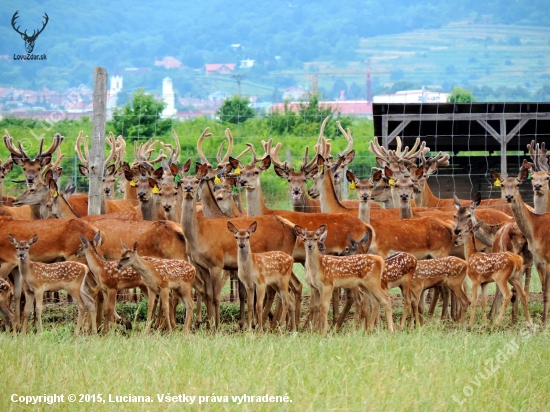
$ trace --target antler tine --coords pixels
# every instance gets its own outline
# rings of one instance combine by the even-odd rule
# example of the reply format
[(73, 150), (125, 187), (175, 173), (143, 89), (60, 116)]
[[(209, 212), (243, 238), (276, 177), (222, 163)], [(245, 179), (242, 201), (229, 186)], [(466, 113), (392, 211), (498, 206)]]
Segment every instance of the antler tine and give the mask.
[(57, 149), (60, 145), (64, 139), (64, 136), (62, 136), (58, 133), (54, 134), (54, 139), (52, 144), (50, 148), (44, 153), (42, 153), (43, 143), (44, 143), (44, 139), (43, 138), (40, 145), (39, 154), (37, 155), (37, 159), (52, 155)]
[(250, 147), (248, 147), (242, 151), (239, 155), (234, 158), (236, 159), (240, 159), (242, 156), (250, 151)]
[(65, 157), (65, 153), (62, 153), (60, 147), (58, 147), (56, 151), (57, 157), (57, 158), (55, 162), (52, 166), (52, 170), (54, 171), (60, 166), (61, 160)]
[(223, 140), (218, 149), (216, 157), (219, 164), (223, 163), (222, 162), (221, 153), (225, 145), (226, 140)]
[[(409, 159), (415, 158), (419, 155), (418, 154), (416, 151), (420, 143), (420, 138), (415, 139), (415, 143), (411, 149), (407, 151), (408, 147), (404, 150), (404, 156), (402, 157)], [(425, 147), (425, 142), (423, 142), (423, 143)]]
[(17, 149), (13, 143), (13, 139), (9, 134), (9, 133), (6, 128), (5, 130), (4, 141), (5, 145), (12, 155), (13, 155), (17, 157), (24, 157), (23, 153), (22, 153)]
[(152, 166), (153, 165), (161, 161), (166, 159), (167, 157), (166, 153), (165, 155), (162, 149), (160, 149), (159, 152), (159, 154), (157, 158), (153, 160), (149, 160), (149, 162)]
[(181, 147), (179, 139), (175, 131), (175, 130), (172, 129), (172, 133), (175, 140), (176, 146), (176, 148), (175, 153), (172, 154), (170, 164), (177, 163), (180, 155), (181, 153)]
[(271, 154), (271, 151), (273, 140), (271, 137), (268, 141), (269, 142), (265, 142), (263, 139), (261, 142), (264, 149), (264, 153), (261, 158), (260, 160), (262, 160)]
[(542, 171), (548, 172), (549, 170), (549, 166), (547, 154), (547, 151), (545, 147), (545, 142), (542, 142), (539, 157), (539, 167), (540, 167)]
[(324, 134), (324, 130), (328, 121), (330, 117), (331, 116), (327, 116), (324, 120), (321, 126), (320, 132), (319, 135), (317, 142), (317, 144), (320, 144), (322, 138)]
[(440, 152), (441, 156), (442, 154), (441, 158), (437, 160), (437, 162), (438, 166), (442, 166), (444, 167), (449, 166), (449, 161), (450, 155), (446, 154), (446, 153), (444, 154)]
[[(229, 143), (227, 151), (224, 156), (223, 156), (219, 162), (220, 163), (224, 163), (228, 161), (233, 149), (234, 141), (234, 139), (231, 132), (229, 128), (225, 129), (225, 133)], [(223, 145), (219, 148), (223, 147)], [(221, 149), (220, 152), (221, 154)]]
[(209, 131), (209, 127), (206, 127), (199, 138), (197, 142), (197, 150), (200, 158), (204, 165), (205, 164), (210, 164), (207, 159), (203, 152), (202, 148), (202, 144), (205, 138), (210, 136), (212, 135)]
[(389, 160), (388, 151), (378, 143), (378, 139), (375, 135), (373, 141), (369, 142), (369, 149), (376, 157), (381, 159), (382, 160), (387, 163), (389, 163)]
[(278, 142), (275, 148), (271, 149), (271, 153), (270, 154), (272, 163), (283, 169), (287, 170), (290, 166), (287, 166), (286, 160), (283, 164), (278, 157), (279, 152), (282, 146), (282, 142)]
[(111, 150), (108, 157), (107, 158), (104, 162), (104, 168), (106, 168), (112, 159), (115, 158), (116, 154), (116, 143), (115, 138), (112, 132), (110, 132), (108, 137), (106, 139), (108, 145), (110, 146)]
[(337, 125), (341, 132), (344, 136), (348, 143), (346, 147), (342, 153), (338, 155), (340, 156), (344, 156), (350, 152), (353, 146), (353, 138), (351, 134), (349, 127), (346, 132), (339, 121), (336, 121)]
[(401, 136), (396, 136), (397, 146), (394, 152), (394, 153), (398, 158), (402, 158), (403, 153), (401, 151), (402, 145), (402, 141), (400, 137)]
[(117, 155), (116, 162), (117, 168), (121, 166), (124, 160), (124, 159), (126, 152), (126, 142), (123, 137), (120, 134), (117, 138), (117, 147), (118, 147), (117, 151)]
[(259, 161), (259, 159), (257, 159), (257, 156), (252, 143), (246, 143), (246, 144), (249, 148), (252, 153), (252, 160), (250, 164), (250, 165), (254, 165), (255, 163)]
[(88, 166), (88, 161), (82, 153), (81, 146), (83, 139), (83, 133), (81, 130), (76, 140), (75, 149), (82, 164), (87, 168)]

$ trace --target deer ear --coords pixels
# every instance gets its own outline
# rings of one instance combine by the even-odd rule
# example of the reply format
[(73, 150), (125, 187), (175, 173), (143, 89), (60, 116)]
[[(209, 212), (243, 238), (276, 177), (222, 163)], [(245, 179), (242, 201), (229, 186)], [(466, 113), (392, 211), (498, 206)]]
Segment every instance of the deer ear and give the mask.
[(14, 164), (13, 160), (12, 162), (7, 162), (9, 163), (5, 164), (4, 169), (4, 173), (7, 174), (12, 170)]
[(318, 172), (319, 168), (316, 166), (306, 172), (305, 177), (306, 179), (310, 179), (314, 177)]
[(45, 156), (40, 159), (40, 166), (43, 167), (47, 166), (51, 162), (52, 158), (51, 156)]
[[(58, 190), (57, 185), (54, 179), (49, 179), (48, 184), (50, 192), (51, 191), (55, 193)], [(54, 195), (55, 197), (55, 194)]]
[(153, 173), (153, 177), (158, 179), (161, 178), (164, 172), (164, 169), (162, 167), (158, 167)]
[(124, 243), (124, 241), (123, 243), (121, 239), (121, 244), (124, 251), (128, 251), (129, 249)]
[(80, 234), (79, 235), (80, 239), (82, 243), (85, 247), (89, 247), (89, 242), (85, 237)]
[(111, 164), (113, 165), (108, 166), (106, 170), (106, 176), (110, 176), (114, 173), (116, 169), (116, 165), (115, 164)]
[(180, 170), (178, 166), (176, 164), (172, 163), (170, 166), (170, 170), (171, 172), (174, 176), (178, 174)]
[(99, 245), (102, 243), (102, 238), (101, 231), (99, 231), (94, 235), (93, 242), (94, 242)]
[(348, 234), (347, 236), (350, 242), (350, 244), (354, 246), (358, 244), (359, 243), (354, 240), (356, 239), (352, 239), (354, 238)]
[(38, 234), (34, 234), (31, 238), (28, 243), (29, 243), (29, 247), (30, 246), (34, 244), (38, 241)]
[(297, 237), (303, 237), (305, 233), (305, 231), (301, 226), (297, 225), (294, 226), (294, 231)]
[(414, 176), (418, 179), (422, 178), (424, 171), (422, 167), (418, 167), (414, 172)]
[(238, 230), (235, 226), (231, 221), (227, 221), (227, 226), (229, 231), (235, 234), (239, 231)]
[(472, 201), (471, 208), (476, 208), (480, 205), (482, 196), (480, 192), (478, 192), (474, 197)]
[(386, 166), (384, 166), (384, 173), (387, 178), (389, 178), (393, 177), (393, 173), (394, 174), (391, 169)]
[(359, 243), (362, 245), (366, 245), (369, 242), (370, 238), (370, 233), (368, 230), (360, 241)]
[(483, 223), (484, 222), (480, 221), (478, 222), (472, 227), (472, 231), (476, 231), (480, 228)]
[(328, 233), (326, 229), (326, 224), (322, 224), (316, 231), (316, 235), (319, 237), (321, 237), (324, 233)]
[(491, 179), (492, 177), (494, 180), (498, 180), (500, 181), (501, 179), (500, 174), (492, 170), (490, 172)]
[(183, 174), (187, 173), (190, 169), (191, 165), (191, 159), (188, 159), (184, 164), (182, 167), (182, 169), (180, 170)]
[(453, 194), (453, 198), (455, 207), (458, 209), (462, 206), (459, 199), (456, 195), (457, 194)]
[(8, 233), (8, 238), (11, 244), (12, 243), (13, 245), (17, 245), (18, 243), (14, 236)]
[(131, 182), (133, 181), (133, 174), (132, 172), (128, 170), (124, 170), (124, 176), (126, 179), (127, 180)]
[(257, 221), (254, 221), (250, 226), (248, 230), (249, 235), (250, 234), (254, 233), (257, 229)]
[(138, 246), (138, 241), (135, 241), (134, 245), (133, 246), (133, 251), (136, 252), (137, 252)]
[(282, 168), (277, 165), (274, 165), (274, 169), (276, 174), (281, 178), (286, 179), (290, 178), (289, 177), (288, 173)]
[(346, 178), (351, 184), (351, 182), (355, 182), (356, 178), (356, 177), (352, 171), (348, 170), (346, 172)]
[(341, 158), (343, 159), (340, 166), (346, 166), (352, 162), (354, 158), (355, 154), (355, 150), (353, 150)]
[(232, 169), (236, 169), (240, 167), (241, 169), (245, 166), (241, 164), (238, 159), (236, 159), (230, 156), (229, 159), (229, 164), (231, 165)]
[(270, 156), (266, 156), (262, 161), (260, 166), (260, 170), (264, 171), (268, 169), (271, 165), (271, 158)]
[(521, 168), (519, 173), (518, 176), (518, 180), (521, 182), (525, 181), (528, 177), (529, 173), (529, 169)]
[(377, 182), (378, 181), (382, 178), (382, 171), (380, 170), (378, 170), (374, 172), (371, 178), (373, 182)]
[(86, 166), (82, 165), (79, 164), (78, 167), (79, 171), (83, 176), (88, 177), (88, 170)]

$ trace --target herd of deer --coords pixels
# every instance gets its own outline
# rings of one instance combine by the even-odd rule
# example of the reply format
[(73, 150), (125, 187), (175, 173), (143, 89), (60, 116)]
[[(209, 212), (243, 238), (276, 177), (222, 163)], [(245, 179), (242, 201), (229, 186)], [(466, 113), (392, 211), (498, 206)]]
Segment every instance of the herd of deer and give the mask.
[[(550, 238), (544, 235), (550, 225), (549, 166), (545, 145), (527, 145), (533, 162), (524, 162), (517, 178), (503, 177), (492, 171), (495, 186), (502, 188), (503, 198), (481, 201), (479, 194), (472, 200), (440, 199), (432, 193), (427, 181), (438, 168), (449, 164), (447, 153), (425, 158), (430, 149), (418, 138), (412, 148), (404, 147), (398, 137), (395, 150), (384, 149), (375, 138), (369, 145), (378, 165), (370, 179), (360, 179), (347, 168), (354, 159), (353, 136), (337, 123), (348, 144), (343, 153), (332, 156), (330, 141), (323, 136), (327, 118), (323, 123), (310, 161), (307, 148), (299, 168), (278, 159), (282, 144), (262, 141), (263, 153), (259, 158), (252, 144), (236, 157), (231, 157), (234, 139), (227, 128), (228, 149), (222, 157), (225, 139), (217, 152), (217, 166), (212, 165), (202, 151), (203, 141), (211, 135), (207, 127), (196, 143), (201, 162), (196, 164), (194, 175), (190, 174), (191, 160), (179, 167), (180, 143), (174, 132), (175, 145), (162, 143), (156, 159), (150, 159), (158, 141), (134, 145), (134, 163), (125, 163), (126, 143), (121, 136), (106, 138), (111, 151), (104, 163), (101, 215), (88, 216), (88, 194), (75, 194), (71, 180), (62, 193), (60, 186), (63, 135), (55, 134), (52, 146), (43, 152), (43, 140), (34, 160), (5, 131), (4, 142), (12, 156), (0, 164), (0, 196), (3, 180), (15, 165), (23, 168), (26, 190), (17, 198), (2, 195), (0, 207), (0, 309), (8, 325), (21, 330), (22, 291), (25, 299), (22, 328), (26, 332), (33, 301), (40, 332), (44, 293), (64, 289), (78, 305), (77, 333), (86, 325), (94, 334), (102, 323), (105, 334), (111, 322), (120, 319), (114, 307), (119, 290), (137, 288), (148, 297), (147, 325), (151, 327), (159, 304), (157, 323), (171, 331), (175, 325), (175, 308), (180, 300), (186, 308), (185, 331), (190, 330), (194, 305), (193, 288), (199, 309), (205, 301), (208, 326), (219, 327), (221, 291), (228, 278), (239, 279), (240, 327), (263, 329), (276, 299), (270, 327), (296, 330), (300, 320), (303, 285), (293, 272), (294, 263), (303, 263), (311, 294), (307, 327), (326, 334), (329, 308), (332, 300), (334, 324), (338, 331), (354, 304), (356, 320), (369, 330), (377, 323), (380, 304), (384, 308), (389, 332), (394, 330), (389, 289), (399, 287), (405, 304), (399, 327), (403, 328), (411, 311), (411, 326), (422, 323), (425, 290), (435, 287), (430, 309), (432, 314), (440, 294), (443, 299), (443, 317), (462, 323), (471, 301), (470, 327), (473, 323), (480, 285), (482, 318), (486, 321), (487, 285), (496, 281), (502, 301), (495, 323), (500, 322), (515, 292), (520, 298), (527, 324), (532, 325), (528, 307), (531, 266), (535, 264), (543, 286), (543, 323), (546, 323), (550, 293)], [(272, 210), (265, 205), (260, 176), (273, 164), (277, 175), (289, 182), (293, 210)], [(90, 175), (88, 140), (81, 132), (75, 141), (83, 176)], [(530, 174), (534, 192), (534, 210), (523, 202), (518, 187)], [(344, 175), (359, 200), (340, 200)], [(246, 211), (237, 192), (234, 187), (245, 189)], [(339, 311), (339, 289), (345, 290), (345, 306)], [(500, 299), (496, 296), (489, 316), (496, 314)], [(125, 198), (115, 200), (115, 183), (119, 177), (118, 190)], [(519, 302), (515, 301), (511, 319), (517, 320)], [(472, 298), (467, 297), (467, 276), (472, 284)], [(249, 152), (253, 158), (248, 165), (240, 160)], [(306, 182), (311, 179), (314, 185), (306, 192)], [(201, 310), (197, 310), (196, 321), (202, 322)]]

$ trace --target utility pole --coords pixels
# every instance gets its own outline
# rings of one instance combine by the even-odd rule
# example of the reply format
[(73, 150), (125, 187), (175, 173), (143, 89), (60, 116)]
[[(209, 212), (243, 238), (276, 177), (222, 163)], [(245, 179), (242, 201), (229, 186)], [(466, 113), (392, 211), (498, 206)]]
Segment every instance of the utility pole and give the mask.
[(232, 77), (236, 79), (238, 86), (238, 95), (240, 96), (242, 95), (241, 90), (241, 82), (246, 76), (243, 74), (233, 74)]

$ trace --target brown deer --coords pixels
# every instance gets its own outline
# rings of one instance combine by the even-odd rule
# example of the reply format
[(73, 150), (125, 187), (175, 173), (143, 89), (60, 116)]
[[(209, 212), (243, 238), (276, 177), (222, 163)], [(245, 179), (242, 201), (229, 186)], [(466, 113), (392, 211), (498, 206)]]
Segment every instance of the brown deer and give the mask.
[[(400, 326), (403, 330), (412, 303), (410, 290), (412, 278), (416, 268), (417, 260), (414, 256), (404, 252), (398, 252), (385, 259), (385, 266), (381, 276), (383, 290), (388, 293), (391, 288), (400, 287), (404, 300), (404, 310)], [(350, 243), (338, 256), (351, 256), (361, 254), (366, 254), (365, 245), (368, 240), (364, 238), (359, 241), (354, 241), (356, 240), (349, 236)], [(337, 322), (337, 328), (339, 329), (351, 307), (353, 300), (348, 298), (345, 306)], [(357, 296), (358, 290), (347, 295), (353, 297)], [(363, 307), (362, 312), (366, 311)]]
[[(118, 271), (124, 268), (132, 268), (139, 274), (150, 291), (159, 296), (161, 303), (165, 319), (170, 319), (170, 289), (174, 293), (186, 308), (186, 318), (184, 324), (184, 330), (189, 332), (193, 311), (193, 300), (191, 290), (195, 280), (195, 276), (196, 272), (194, 267), (186, 261), (173, 259), (163, 259), (140, 256), (137, 255), (138, 242), (135, 242), (132, 250), (123, 244), (124, 251), (116, 267)], [(172, 331), (172, 325), (170, 321), (167, 322), (169, 331)]]
[(526, 180), (530, 169), (524, 165), (520, 170), (517, 178), (502, 178), (497, 172), (491, 171), (491, 175), (495, 182), (495, 186), (500, 187), (506, 200), (510, 205), (517, 225), (527, 240), (529, 245), (529, 249), (532, 253), (535, 260), (539, 262), (537, 266), (543, 287), (543, 324), (546, 324), (550, 294), (549, 278), (550, 272), (550, 246), (548, 243), (547, 228), (550, 227), (550, 214), (546, 213), (541, 215), (534, 214), (523, 201), (519, 189), (520, 184)]
[(13, 203), (14, 197), (12, 196), (2, 196), (3, 189), (3, 185), (5, 178), (11, 171), (13, 167), (13, 161), (10, 156), (4, 161), (0, 160), (0, 207), (5, 206), (12, 206), (12, 201)]
[[(247, 294), (248, 312), (247, 325), (250, 330), (253, 314), (254, 292), (256, 292), (256, 314), (258, 322), (258, 331), (263, 332), (263, 320), (262, 307), (267, 286), (271, 286), (275, 288), (282, 301), (281, 328), (285, 329), (287, 310), (290, 315), (292, 332), (296, 330), (294, 307), (289, 294), (289, 284), (292, 273), (294, 260), (291, 256), (283, 252), (275, 251), (260, 253), (252, 253), (250, 245), (250, 237), (257, 230), (258, 224), (255, 220), (247, 230), (237, 228), (232, 222), (228, 220), (227, 225), (230, 232), (234, 234), (238, 247), (238, 277), (245, 285)], [(265, 306), (268, 312), (269, 307)]]
[(531, 182), (533, 189), (535, 214), (541, 214), (550, 212), (550, 201), (549, 192), (550, 170), (547, 151), (545, 147), (545, 142), (542, 143), (540, 147), (532, 141), (527, 147), (530, 153), (533, 162), (531, 163), (524, 160), (523, 167), (527, 167), (529, 169), (531, 177)]
[(495, 320), (495, 324), (499, 323), (503, 317), (506, 309), (510, 302), (512, 297), (512, 293), (508, 287), (507, 282), (511, 284), (519, 295), (523, 305), (527, 324), (532, 327), (532, 322), (530, 318), (526, 294), (521, 285), (521, 277), (523, 262), (522, 257), (512, 252), (488, 253), (483, 253), (477, 252), (474, 232), (482, 225), (479, 221), (475, 226), (470, 222), (465, 225), (457, 226), (460, 234), (456, 241), (457, 245), (464, 245), (466, 259), (468, 263), (468, 276), (472, 283), (472, 305), (469, 326), (472, 326), (475, 320), (475, 311), (477, 303), (478, 292), (480, 285), (482, 288), (482, 297), (481, 301), (482, 319), (485, 324), (486, 320), (486, 306), (487, 284), (494, 281), (497, 285), (504, 297), (503, 303), (499, 315)]
[(18, 269), (18, 260), (8, 239), (9, 232), (18, 238), (28, 239), (37, 233), (41, 240), (30, 250), (30, 259), (37, 262), (48, 263), (64, 260), (79, 260), (85, 263), (85, 259), (80, 259), (75, 255), (80, 245), (78, 233), (92, 237), (97, 230), (90, 223), (75, 219), (38, 220), (34, 221), (26, 220), (7, 220), (3, 219), (0, 228), (0, 260), (2, 264), (0, 268), (0, 278), (6, 278), (13, 271), (15, 307), (15, 323), (18, 328), (20, 321), (20, 301), (22, 290), (21, 278)]
[(13, 328), (14, 322), (14, 314), (11, 308), (11, 303), (14, 291), (11, 283), (9, 280), (0, 278), (0, 312), (4, 318), (4, 322), (7, 329)]
[[(381, 278), (384, 267), (384, 261), (381, 257), (373, 255), (357, 255), (347, 257), (320, 255), (318, 243), (326, 236), (326, 225), (322, 225), (315, 231), (308, 231), (296, 224), (295, 229), (296, 233), (301, 239), (304, 244), (307, 256), (306, 267), (306, 277), (312, 286), (312, 292), (319, 295), (320, 308), (319, 318), (320, 322), (319, 329), (322, 334), (327, 333), (327, 314), (333, 290), (336, 287), (351, 289), (358, 287), (362, 289), (370, 299), (376, 299), (385, 309), (388, 326), (388, 330), (392, 333), (394, 331), (391, 306), (389, 297), (382, 289)], [(373, 313), (372, 319), (376, 318), (377, 313)]]
[(144, 291), (147, 290), (148, 300), (148, 311), (147, 320), (151, 323), (153, 316), (153, 311), (155, 300), (155, 295), (152, 291), (148, 290), (141, 277), (136, 271), (131, 268), (126, 268), (122, 270), (117, 269), (117, 261), (108, 261), (103, 259), (98, 252), (97, 247), (101, 242), (101, 232), (98, 231), (91, 240), (84, 236), (80, 235), (81, 246), (76, 254), (80, 257), (85, 258), (94, 280), (103, 295), (104, 305), (103, 313), (104, 317), (104, 324), (103, 333), (105, 334), (109, 331), (110, 323), (114, 321), (116, 316), (115, 306), (116, 300), (116, 294), (120, 290), (138, 287)]
[(35, 299), (36, 301), (36, 314), (40, 333), (43, 333), (42, 318), (43, 297), (44, 291), (52, 291), (56, 292), (62, 289), (66, 290), (76, 303), (78, 308), (78, 318), (74, 335), (78, 335), (83, 324), (86, 309), (90, 312), (92, 323), (92, 332), (97, 333), (97, 326), (95, 322), (95, 304), (92, 298), (87, 294), (84, 279), (89, 270), (86, 265), (76, 262), (62, 262), (46, 264), (31, 261), (29, 255), (29, 248), (38, 241), (38, 234), (33, 235), (28, 241), (19, 241), (12, 235), (8, 233), (8, 239), (15, 247), (17, 257), (19, 261), (19, 270), (22, 276), (26, 300), (23, 315), (23, 331), (27, 333), (29, 316)]

